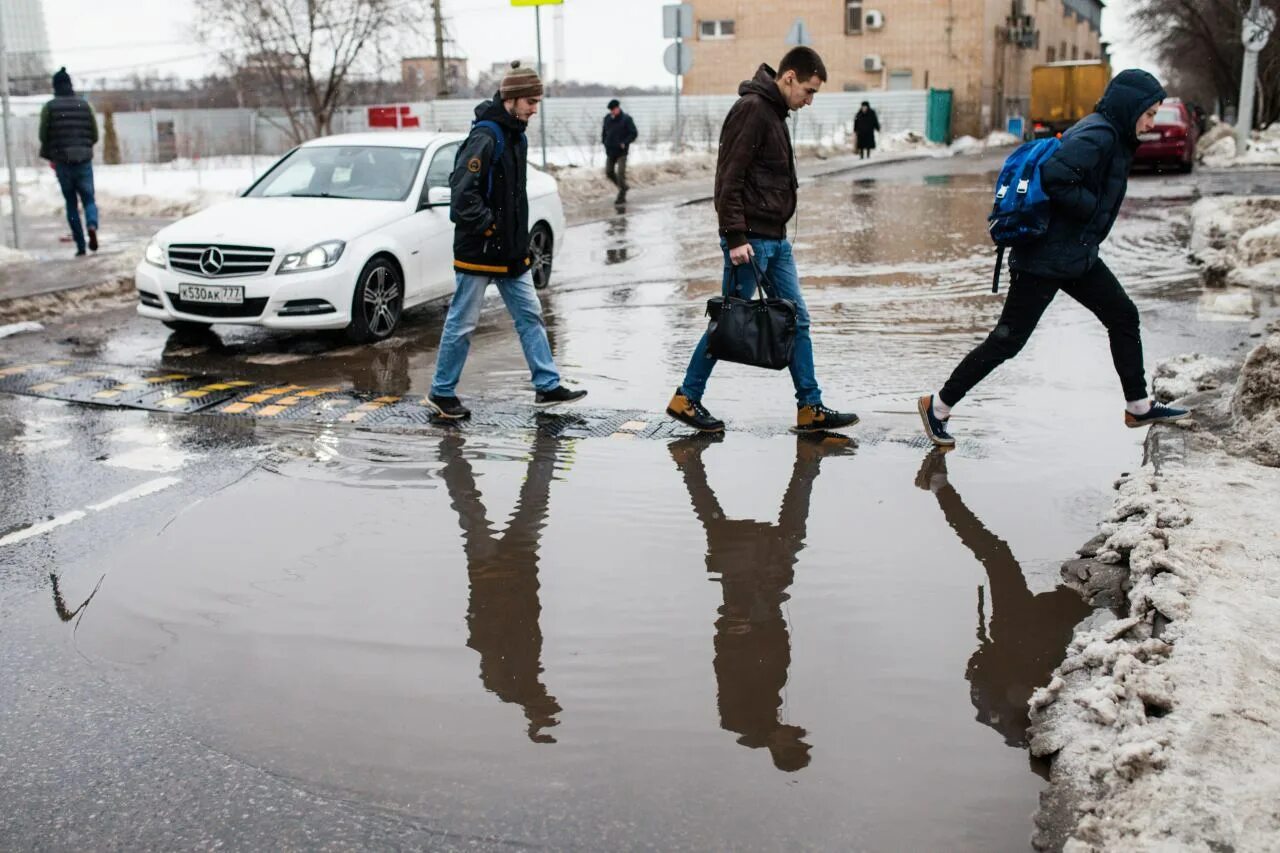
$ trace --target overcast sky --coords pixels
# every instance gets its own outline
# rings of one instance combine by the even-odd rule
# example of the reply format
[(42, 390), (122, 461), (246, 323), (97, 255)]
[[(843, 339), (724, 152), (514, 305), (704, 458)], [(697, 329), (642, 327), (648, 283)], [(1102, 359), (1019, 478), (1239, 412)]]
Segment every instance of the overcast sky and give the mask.
[[(118, 78), (150, 70), (193, 78), (216, 68), (215, 52), (191, 37), (192, 0), (43, 0), (47, 27), (55, 66), (66, 65), (75, 78), (90, 80), (100, 77)], [(566, 0), (563, 11), (566, 48), (564, 65), (567, 78), (621, 85), (669, 85), (672, 80), (662, 67), (661, 55), (667, 44), (661, 34), (661, 9), (669, 0)], [(533, 9), (511, 7), (509, 0), (444, 0), (444, 9), (455, 50), (470, 58), (472, 73), (519, 55), (532, 56), (536, 50)], [(1103, 37), (1113, 42), (1114, 70), (1137, 66), (1156, 70), (1129, 41), (1122, 16), (1131, 0), (1112, 0), (1103, 13)], [(544, 68), (549, 77), (554, 66), (553, 7), (542, 8)], [(420, 45), (408, 44), (411, 53), (434, 54), (434, 44), (424, 35)]]

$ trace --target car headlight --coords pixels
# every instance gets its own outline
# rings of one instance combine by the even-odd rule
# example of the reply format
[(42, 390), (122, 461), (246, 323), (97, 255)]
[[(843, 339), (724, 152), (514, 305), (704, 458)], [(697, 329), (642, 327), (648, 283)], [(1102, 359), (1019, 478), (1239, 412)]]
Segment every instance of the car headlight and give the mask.
[(287, 254), (282, 260), (276, 274), (307, 271), (326, 268), (335, 264), (340, 258), (345, 248), (345, 242), (336, 240), (320, 243), (296, 253)]
[(167, 259), (164, 250), (158, 241), (153, 240), (147, 245), (144, 256), (146, 261), (151, 264), (158, 267), (163, 268), (167, 268)]

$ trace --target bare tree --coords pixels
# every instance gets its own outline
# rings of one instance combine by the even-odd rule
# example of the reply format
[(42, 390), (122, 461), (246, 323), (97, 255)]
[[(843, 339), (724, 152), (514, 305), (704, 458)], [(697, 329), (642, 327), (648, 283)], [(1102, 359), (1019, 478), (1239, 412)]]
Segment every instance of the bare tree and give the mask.
[[(1237, 103), (1243, 63), (1242, 20), (1251, 0), (1137, 0), (1129, 15), (1130, 21), (1142, 38), (1151, 46), (1179, 89), (1170, 94), (1186, 94), (1192, 98), (1212, 93), (1220, 110)], [(1262, 127), (1280, 119), (1280, 100), (1273, 96), (1280, 86), (1280, 39), (1273, 39), (1259, 57), (1258, 92), (1255, 123)], [(1261, 0), (1263, 5), (1280, 12), (1280, 0)]]
[(295, 143), (328, 133), (335, 111), (346, 103), (352, 78), (361, 71), (377, 70), (377, 56), (400, 36), (416, 35), (424, 17), (419, 4), (400, 0), (197, 0), (197, 30), (207, 44), (222, 45), (222, 57), (239, 80), (254, 80), (274, 94), (288, 121), (288, 130)]

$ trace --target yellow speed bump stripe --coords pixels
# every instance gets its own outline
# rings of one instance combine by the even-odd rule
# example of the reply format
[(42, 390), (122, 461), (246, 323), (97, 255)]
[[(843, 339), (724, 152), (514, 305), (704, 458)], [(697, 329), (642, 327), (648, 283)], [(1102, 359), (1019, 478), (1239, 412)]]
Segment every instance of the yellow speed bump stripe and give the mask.
[(298, 392), (295, 396), (301, 398), (311, 398), (321, 396), (328, 393), (334, 393), (341, 389), (337, 387), (323, 387), (319, 388), (309, 389)]
[(288, 409), (289, 407), (285, 405), (266, 405), (255, 414), (265, 417), (273, 417)]
[(397, 396), (383, 396), (371, 401), (359, 405), (351, 412), (343, 416), (340, 421), (346, 423), (355, 423), (365, 418), (371, 412), (376, 411), (388, 405), (398, 402), (401, 398)]
[(217, 411), (229, 414), (240, 414), (252, 408), (253, 404), (245, 402), (233, 402), (220, 407)]

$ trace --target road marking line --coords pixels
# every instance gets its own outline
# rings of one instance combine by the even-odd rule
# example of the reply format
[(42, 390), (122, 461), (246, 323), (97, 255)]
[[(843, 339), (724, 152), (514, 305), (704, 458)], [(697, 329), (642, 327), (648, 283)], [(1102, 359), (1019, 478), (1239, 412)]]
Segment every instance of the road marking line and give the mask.
[(31, 539), (86, 518), (90, 512), (100, 512), (155, 493), (171, 487), (181, 482), (181, 478), (171, 477), (162, 477), (148, 481), (98, 503), (87, 505), (84, 509), (71, 511), (47, 520), (36, 523), (0, 538), (0, 547)]

